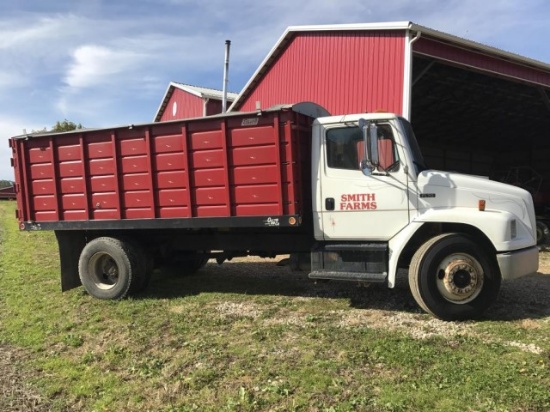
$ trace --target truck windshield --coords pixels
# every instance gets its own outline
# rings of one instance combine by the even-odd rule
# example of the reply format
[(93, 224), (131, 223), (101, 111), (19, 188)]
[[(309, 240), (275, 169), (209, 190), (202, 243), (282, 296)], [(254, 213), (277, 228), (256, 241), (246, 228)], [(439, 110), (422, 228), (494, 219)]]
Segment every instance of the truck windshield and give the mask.
[(417, 175), (424, 170), (429, 169), (424, 160), (419, 146), (413, 130), (411, 125), (406, 119), (399, 117), (401, 123), (402, 129), (405, 133), (407, 141), (408, 141), (413, 158), (413, 163), (415, 167)]

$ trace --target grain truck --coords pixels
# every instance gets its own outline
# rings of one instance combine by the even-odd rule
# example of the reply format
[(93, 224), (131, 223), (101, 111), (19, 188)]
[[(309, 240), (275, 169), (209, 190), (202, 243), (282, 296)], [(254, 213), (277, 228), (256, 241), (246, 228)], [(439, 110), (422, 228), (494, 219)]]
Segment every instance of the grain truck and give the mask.
[(378, 282), (394, 288), (398, 270), (407, 269), (411, 292), (422, 309), (446, 321), (478, 317), (496, 298), (502, 281), (537, 272), (538, 266), (533, 201), (528, 191), (481, 177), (427, 169), (409, 121), (392, 113), (367, 113), (332, 116), (315, 103), (302, 103), (243, 113), (233, 113), (186, 120), (57, 133), (30, 134), (11, 138), (17, 197), (17, 217), (21, 231), (54, 230), (59, 248), (62, 291), (83, 285), (89, 294), (99, 299), (119, 299), (145, 289), (152, 269), (166, 262), (178, 262), (181, 272), (194, 273), (211, 258), (221, 263), (233, 257), (290, 255), (291, 266), (307, 269), (310, 278), (369, 283)]

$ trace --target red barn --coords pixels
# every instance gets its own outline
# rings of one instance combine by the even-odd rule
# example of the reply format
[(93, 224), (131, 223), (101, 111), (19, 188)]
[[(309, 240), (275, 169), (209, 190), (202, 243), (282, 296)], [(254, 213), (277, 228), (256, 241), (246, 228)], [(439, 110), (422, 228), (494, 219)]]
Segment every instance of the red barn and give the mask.
[(16, 199), (16, 195), (15, 188), (14, 186), (10, 186), (8, 187), (0, 188), (0, 200), (12, 200)]
[[(222, 113), (222, 106), (223, 92), (219, 90), (171, 82), (167, 90), (154, 119), (155, 122), (207, 116)], [(238, 95), (234, 93), (227, 93), (228, 107)]]
[(434, 168), (486, 175), (499, 179), (503, 178), (512, 166), (528, 166), (543, 175), (546, 188), (550, 193), (550, 86), (550, 65), (408, 22), (289, 27), (268, 54), (234, 102), (230, 110), (251, 111), (279, 104), (313, 101), (322, 105), (333, 114), (383, 110), (395, 112), (411, 119), (427, 162)]

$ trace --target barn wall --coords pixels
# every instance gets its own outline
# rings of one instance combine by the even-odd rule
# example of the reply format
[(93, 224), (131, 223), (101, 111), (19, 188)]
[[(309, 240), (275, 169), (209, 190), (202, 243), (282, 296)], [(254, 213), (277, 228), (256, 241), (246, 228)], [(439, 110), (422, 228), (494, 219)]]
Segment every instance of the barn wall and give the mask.
[[(214, 99), (209, 99), (206, 105), (206, 114), (207, 116), (214, 115), (222, 113), (222, 101)], [(227, 107), (229, 107), (231, 103), (231, 102), (228, 101)]]
[[(200, 117), (204, 116), (204, 102), (202, 98), (191, 94), (180, 89), (175, 88), (165, 110), (162, 115), (160, 121), (167, 121), (181, 119)], [(174, 102), (176, 105), (174, 108)]]
[(404, 82), (404, 59), (405, 41), (403, 32), (389, 31), (375, 32), (321, 32), (299, 33), (295, 36), (277, 61), (273, 63), (264, 77), (238, 110), (253, 111), (256, 107), (256, 101), (260, 101), (262, 109), (277, 104), (288, 104), (304, 101), (313, 101), (323, 106), (332, 114), (339, 114), (383, 110), (401, 114)]

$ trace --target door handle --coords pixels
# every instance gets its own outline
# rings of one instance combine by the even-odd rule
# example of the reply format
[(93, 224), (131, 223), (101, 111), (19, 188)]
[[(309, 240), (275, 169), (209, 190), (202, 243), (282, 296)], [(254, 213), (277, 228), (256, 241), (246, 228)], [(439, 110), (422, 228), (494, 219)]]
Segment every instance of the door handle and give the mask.
[(334, 198), (326, 198), (325, 201), (325, 206), (326, 210), (331, 211), (335, 209), (335, 202)]

